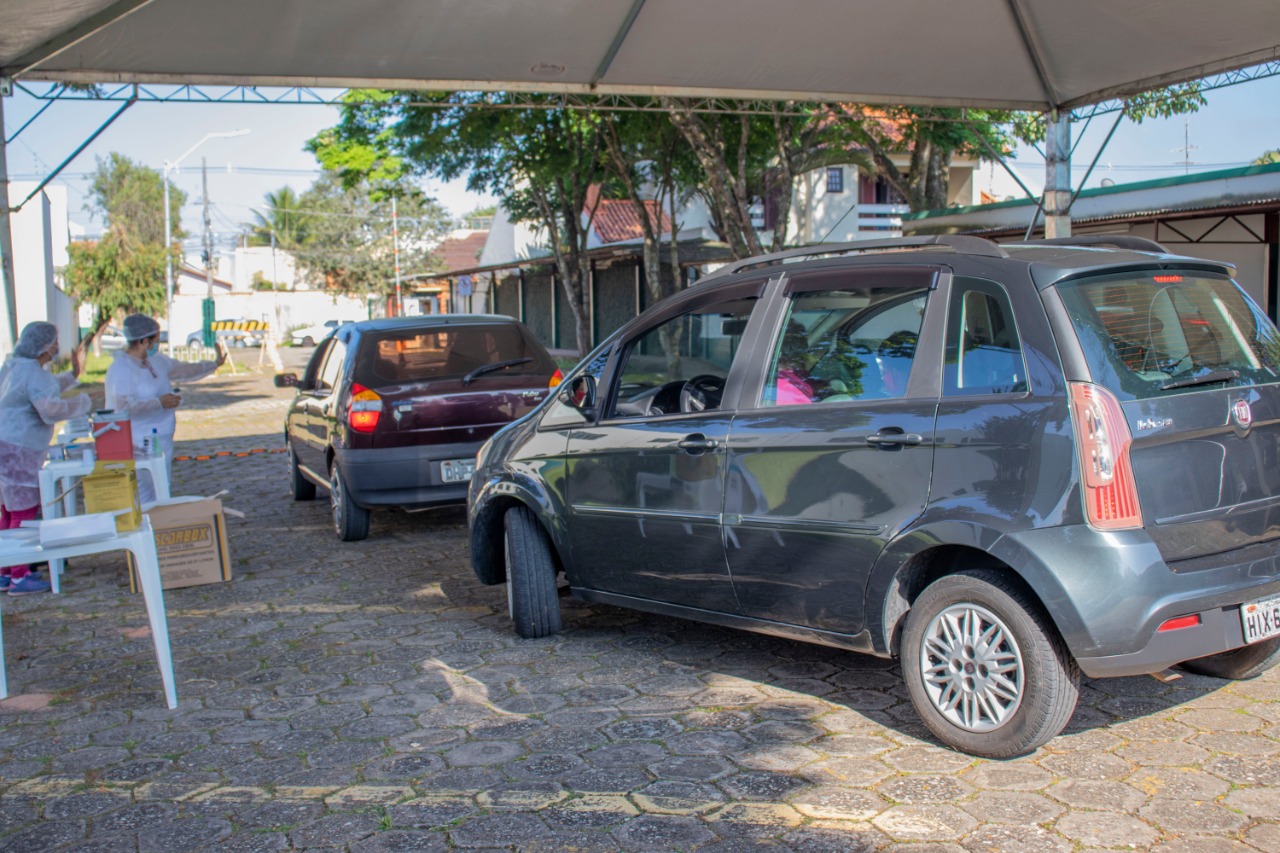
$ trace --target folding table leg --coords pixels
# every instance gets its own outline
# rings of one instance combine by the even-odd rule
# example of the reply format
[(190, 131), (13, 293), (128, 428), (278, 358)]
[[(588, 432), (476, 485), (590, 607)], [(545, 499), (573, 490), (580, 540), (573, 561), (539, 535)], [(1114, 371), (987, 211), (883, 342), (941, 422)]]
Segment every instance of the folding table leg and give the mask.
[(130, 537), (129, 549), (134, 556), (138, 579), (144, 598), (157, 659), (164, 687), (168, 709), (177, 708), (175, 681), (165, 607), (157, 556), (154, 544), (154, 535), (148, 525)]

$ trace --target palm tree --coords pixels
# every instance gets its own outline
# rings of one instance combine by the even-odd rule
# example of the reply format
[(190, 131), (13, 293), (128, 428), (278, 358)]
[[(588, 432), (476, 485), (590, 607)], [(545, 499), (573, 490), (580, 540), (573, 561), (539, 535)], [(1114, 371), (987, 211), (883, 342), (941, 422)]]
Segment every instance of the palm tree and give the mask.
[(274, 236), (277, 247), (294, 253), (306, 240), (310, 224), (310, 217), (302, 209), (301, 199), (293, 189), (287, 185), (277, 190), (265, 193), (265, 213), (258, 210), (253, 211), (254, 222), (250, 226), (250, 235), (253, 242), (262, 245), (270, 245)]
[(1266, 152), (1262, 155), (1253, 161), (1251, 165), (1264, 165), (1276, 163), (1280, 163), (1280, 149), (1275, 149)]

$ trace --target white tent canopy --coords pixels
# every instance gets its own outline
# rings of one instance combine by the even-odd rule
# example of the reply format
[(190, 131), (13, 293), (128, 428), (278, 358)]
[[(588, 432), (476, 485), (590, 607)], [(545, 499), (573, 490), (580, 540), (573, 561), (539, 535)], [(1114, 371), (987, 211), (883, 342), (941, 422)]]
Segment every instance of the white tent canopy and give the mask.
[(1069, 0), (794, 0), (318, 0), (0, 0), (0, 77), (71, 81), (399, 87), (847, 100), (874, 103), (944, 104), (1046, 110), (1071, 107), (1280, 58), (1280, 13), (1275, 0)]

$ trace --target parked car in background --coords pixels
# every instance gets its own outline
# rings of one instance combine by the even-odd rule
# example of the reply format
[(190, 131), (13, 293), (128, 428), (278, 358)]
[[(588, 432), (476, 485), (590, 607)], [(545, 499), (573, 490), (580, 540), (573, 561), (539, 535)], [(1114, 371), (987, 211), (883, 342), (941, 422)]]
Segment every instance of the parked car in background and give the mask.
[(346, 323), (319, 344), (300, 379), (292, 373), (277, 377), (278, 385), (296, 385), (298, 393), (286, 416), (285, 437), (289, 456), (291, 488), (294, 500), (313, 500), (318, 486), (329, 490), (335, 532), (343, 542), (367, 537), (372, 507), (391, 506), (416, 508), (465, 503), (477, 448), (502, 426), (531, 412), (560, 380), (560, 373), (549, 354), (524, 325), (507, 317), (484, 315), (431, 315)]
[(126, 342), (123, 331), (117, 326), (113, 325), (108, 325), (101, 330), (96, 337), (99, 347), (103, 350), (115, 350), (125, 347)]
[(305, 327), (294, 331), (291, 335), (291, 342), (296, 346), (313, 346), (328, 336), (345, 321), (329, 320), (323, 323)]
[(505, 583), (516, 632), (530, 638), (559, 631), (558, 573), (580, 599), (727, 625), (899, 659), (909, 695), (924, 723), (941, 742), (976, 755), (1003, 758), (1029, 752), (1054, 737), (1073, 715), (1080, 678), (1189, 672), (1231, 679), (1254, 678), (1280, 659), (1280, 333), (1219, 262), (1173, 256), (1153, 241), (1109, 236), (1002, 246), (972, 237), (938, 237), (816, 247), (738, 262), (647, 311), (606, 340), (535, 414), (499, 432), (481, 449), (470, 491), (471, 556), (482, 583)]

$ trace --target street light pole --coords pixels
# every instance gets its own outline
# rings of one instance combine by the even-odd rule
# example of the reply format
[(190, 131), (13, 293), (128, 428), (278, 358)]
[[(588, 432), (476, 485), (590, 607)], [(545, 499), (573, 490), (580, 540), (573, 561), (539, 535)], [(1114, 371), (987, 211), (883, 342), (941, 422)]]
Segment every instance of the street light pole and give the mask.
[(173, 356), (174, 338), (172, 330), (172, 313), (174, 282), (172, 255), (172, 235), (169, 178), (171, 172), (177, 169), (183, 160), (194, 152), (207, 141), (214, 138), (229, 138), (243, 136), (251, 133), (250, 129), (239, 129), (232, 131), (220, 131), (207, 134), (174, 161), (167, 161), (163, 164), (165, 221), (166, 271), (166, 326), (169, 339), (168, 354)]

